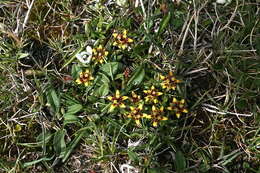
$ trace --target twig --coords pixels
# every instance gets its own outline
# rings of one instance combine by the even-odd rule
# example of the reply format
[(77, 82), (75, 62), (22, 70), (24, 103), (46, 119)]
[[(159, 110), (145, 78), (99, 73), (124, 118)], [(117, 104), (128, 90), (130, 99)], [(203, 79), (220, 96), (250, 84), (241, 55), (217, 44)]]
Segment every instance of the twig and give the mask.
[(253, 115), (253, 113), (249, 114), (245, 114), (237, 113), (226, 111), (220, 111), (220, 109), (215, 106), (207, 104), (203, 104), (204, 107), (202, 108), (205, 110), (212, 113), (215, 113), (223, 115), (229, 114), (238, 116), (242, 116), (249, 117)]
[[(233, 13), (232, 14), (232, 15), (225, 26), (220, 29), (220, 32), (229, 27), (230, 23), (232, 22), (236, 15), (237, 7), (238, 9), (238, 4), (237, 4)], [(237, 3), (238, 3), (238, 2), (237, 1)]]
[(178, 56), (182, 55), (185, 41), (188, 34), (189, 28), (193, 19), (195, 16), (195, 14), (193, 14), (192, 17), (191, 17), (189, 22), (186, 28), (182, 41), (178, 54)]
[(23, 23), (22, 28), (24, 31), (24, 27), (25, 29), (27, 23), (28, 23), (29, 16), (33, 5), (35, 0), (32, 0), (31, 4), (30, 5), (29, 4), (27, 0), (27, 6), (29, 5), (29, 8), (28, 6), (28, 10)]

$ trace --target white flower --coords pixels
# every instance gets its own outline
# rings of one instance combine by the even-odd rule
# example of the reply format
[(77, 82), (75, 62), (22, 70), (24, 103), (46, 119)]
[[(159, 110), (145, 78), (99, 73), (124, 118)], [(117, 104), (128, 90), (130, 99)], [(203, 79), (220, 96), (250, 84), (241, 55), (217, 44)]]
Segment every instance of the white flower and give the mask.
[(120, 167), (120, 169), (121, 173), (136, 173), (140, 172), (138, 169), (128, 164), (122, 164)]
[(144, 139), (139, 139), (138, 141), (134, 142), (132, 142), (129, 138), (128, 143), (128, 148), (132, 147), (136, 147), (137, 146), (141, 143), (142, 143), (142, 140)]
[(86, 62), (87, 64), (90, 63), (92, 55), (92, 48), (89, 46), (87, 46), (86, 51), (83, 51), (75, 55), (76, 57), (80, 62), (85, 64)]
[(221, 4), (230, 3), (232, 1), (230, 0), (216, 0), (216, 3)]

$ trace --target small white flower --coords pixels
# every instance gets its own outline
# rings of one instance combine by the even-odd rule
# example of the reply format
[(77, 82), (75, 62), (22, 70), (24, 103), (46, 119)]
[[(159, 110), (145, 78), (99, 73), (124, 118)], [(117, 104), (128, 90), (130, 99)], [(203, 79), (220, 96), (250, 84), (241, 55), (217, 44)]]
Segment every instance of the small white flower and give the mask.
[(229, 3), (232, 1), (230, 0), (216, 0), (216, 3), (220, 4), (224, 4)]
[(86, 49), (86, 51), (92, 55), (92, 48), (89, 46), (87, 46)]
[(128, 143), (128, 148), (132, 147), (136, 147), (137, 146), (141, 143), (142, 143), (142, 140), (144, 139), (139, 139), (138, 141), (134, 142), (132, 142), (129, 138)]
[(226, 2), (226, 0), (217, 0), (216, 2), (220, 4), (225, 4)]
[(138, 169), (128, 164), (122, 164), (120, 167), (120, 172), (123, 173), (137, 173), (140, 171)]
[(83, 51), (75, 55), (76, 57), (80, 62), (85, 64), (86, 62), (87, 64), (90, 63), (92, 55), (92, 48), (89, 46), (87, 46), (86, 51)]

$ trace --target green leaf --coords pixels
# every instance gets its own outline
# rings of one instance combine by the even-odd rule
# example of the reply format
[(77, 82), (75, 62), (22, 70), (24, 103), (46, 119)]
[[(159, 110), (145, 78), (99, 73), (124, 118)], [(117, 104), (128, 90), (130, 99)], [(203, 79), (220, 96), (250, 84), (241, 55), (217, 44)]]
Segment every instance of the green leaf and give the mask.
[(176, 154), (175, 164), (176, 170), (178, 173), (183, 173), (185, 168), (186, 168), (186, 161), (184, 156), (182, 152), (181, 151), (177, 151)]
[(64, 139), (66, 131), (63, 129), (61, 130), (59, 130), (55, 133), (53, 143), (54, 149), (59, 158), (63, 158), (66, 148), (65, 139)]
[(68, 124), (73, 123), (79, 122), (79, 118), (73, 114), (66, 113), (64, 116), (64, 125)]
[(71, 77), (72, 75), (73, 79), (76, 79), (79, 75), (79, 74), (82, 70), (81, 69), (78, 65), (74, 64), (72, 66), (71, 73)]
[(60, 107), (60, 100), (57, 95), (55, 91), (56, 90), (52, 90), (50, 94), (55, 107), (56, 109), (56, 111), (57, 113)]
[(73, 150), (79, 142), (85, 132), (83, 131), (82, 131), (73, 139), (72, 143), (71, 141), (67, 148), (64, 154), (64, 158), (63, 156), (62, 162), (65, 162)]
[(127, 84), (127, 85), (130, 89), (133, 85), (137, 85), (140, 84), (143, 80), (145, 75), (145, 71), (143, 67), (144, 66), (141, 66), (137, 68), (137, 69), (129, 80)]
[(45, 143), (45, 145), (52, 139), (53, 135), (53, 134), (47, 132), (44, 134), (45, 133), (41, 133), (41, 134), (37, 136), (36, 141), (38, 142), (32, 143), (17, 143), (17, 145), (18, 145), (29, 147), (33, 147), (31, 148), (36, 147), (42, 147)]
[(105, 74), (109, 76), (113, 79), (113, 77), (116, 73), (118, 69), (121, 64), (117, 62), (109, 62), (111, 63), (107, 63), (102, 66), (101, 66), (100, 70), (105, 73)]
[(82, 107), (83, 108), (81, 104), (75, 104), (73, 105), (68, 107), (68, 110), (66, 114), (74, 114), (80, 111), (81, 111)]
[(40, 159), (31, 161), (32, 162), (27, 162), (22, 165), (22, 167), (26, 167), (34, 165), (43, 161), (48, 161), (53, 159), (54, 157), (54, 156), (50, 158), (44, 157)]
[(159, 27), (158, 34), (159, 35), (164, 31), (167, 26), (169, 22), (171, 17), (171, 13), (170, 12), (165, 16), (164, 16), (161, 22)]
[(102, 97), (107, 95), (109, 92), (109, 85), (106, 83), (105, 83), (98, 88), (97, 89), (95, 92), (98, 97)]
[(52, 133), (46, 132), (47, 133), (42, 133), (38, 135), (36, 139), (37, 143), (43, 143), (47, 144), (51, 139), (53, 135)]
[(122, 74), (117, 74), (115, 78), (116, 81), (118, 79), (123, 80), (124, 78), (124, 74), (120, 73)]
[(134, 152), (130, 150), (128, 151), (128, 155), (130, 159), (131, 160), (135, 162), (139, 162), (139, 160), (138, 155)]
[(98, 73), (98, 75), (95, 80), (95, 83), (99, 86), (101, 86), (103, 84), (109, 84), (110, 83), (110, 79), (104, 74), (102, 73)]
[(50, 89), (47, 93), (47, 102), (49, 106), (50, 104), (50, 106), (55, 113), (55, 114), (59, 113), (60, 107), (60, 99), (57, 94), (55, 90), (54, 89)]
[(64, 99), (66, 103), (65, 104), (65, 105), (70, 106), (76, 104), (80, 104), (80, 101), (79, 101), (73, 96), (68, 93), (65, 93), (61, 95), (62, 97), (62, 99)]

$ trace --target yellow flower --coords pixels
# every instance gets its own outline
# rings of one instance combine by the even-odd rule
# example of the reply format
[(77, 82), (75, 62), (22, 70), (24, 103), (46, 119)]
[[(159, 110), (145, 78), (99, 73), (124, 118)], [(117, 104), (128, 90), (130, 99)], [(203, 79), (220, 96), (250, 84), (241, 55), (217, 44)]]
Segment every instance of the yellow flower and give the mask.
[(141, 101), (141, 97), (138, 95), (137, 95), (133, 90), (131, 94), (130, 101), (134, 104), (139, 103)]
[(180, 80), (176, 79), (173, 74), (172, 72), (168, 72), (170, 73), (166, 76), (160, 75), (160, 78), (162, 81), (161, 85), (163, 89), (172, 90), (170, 89), (175, 90), (178, 83), (180, 83)]
[(185, 107), (185, 101), (186, 100), (182, 99), (179, 101), (175, 98), (173, 98), (172, 103), (171, 102), (169, 107), (167, 107), (167, 109), (175, 112), (177, 118), (179, 118), (181, 115), (181, 113), (188, 113), (188, 111)]
[(141, 126), (140, 121), (140, 119), (147, 116), (145, 113), (142, 113), (143, 108), (143, 104), (139, 104), (138, 107), (134, 107), (130, 106), (130, 112), (125, 115), (129, 118), (132, 118), (135, 122), (137, 125), (137, 126)]
[(121, 49), (126, 49), (129, 45), (130, 44), (134, 42), (134, 40), (130, 38), (127, 37), (127, 30), (123, 30), (123, 32), (121, 33), (116, 33), (118, 32), (113, 33), (114, 40), (113, 45), (119, 47)]
[(116, 90), (116, 92), (115, 96), (110, 96), (106, 97), (108, 98), (108, 100), (112, 101), (112, 103), (110, 107), (109, 112), (111, 112), (117, 107), (121, 108), (125, 108), (126, 107), (123, 101), (129, 98), (126, 96), (122, 96), (120, 95), (120, 91), (118, 90)]
[(148, 102), (152, 102), (156, 104), (157, 102), (158, 104), (158, 100), (157, 97), (163, 94), (162, 92), (158, 92), (154, 86), (153, 86), (148, 90), (146, 90), (142, 91), (146, 94), (145, 101)]
[(153, 105), (152, 107), (152, 111), (151, 115), (144, 115), (144, 117), (152, 120), (152, 123), (153, 127), (157, 127), (159, 122), (162, 121), (168, 120), (168, 118), (164, 116), (163, 117), (164, 111), (164, 107), (162, 106), (159, 108), (157, 108), (157, 107)]
[(90, 81), (95, 79), (93, 77), (92, 75), (88, 69), (84, 72), (80, 72), (79, 77), (76, 81), (77, 84), (84, 84), (86, 86), (90, 85)]
[(101, 46), (103, 45), (99, 45), (97, 48), (93, 48), (92, 51), (92, 58), (95, 62), (95, 64), (99, 63), (102, 64), (105, 60), (106, 56), (108, 55), (108, 51), (104, 50), (106, 49)]

